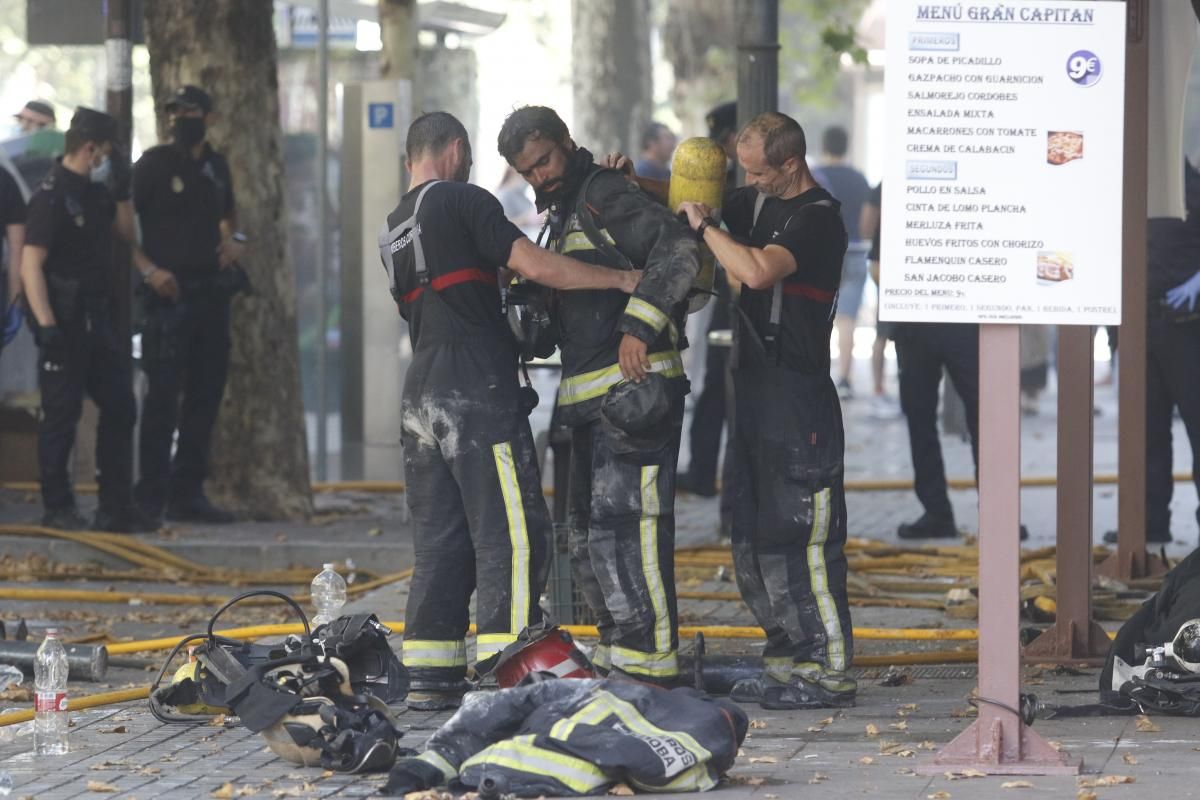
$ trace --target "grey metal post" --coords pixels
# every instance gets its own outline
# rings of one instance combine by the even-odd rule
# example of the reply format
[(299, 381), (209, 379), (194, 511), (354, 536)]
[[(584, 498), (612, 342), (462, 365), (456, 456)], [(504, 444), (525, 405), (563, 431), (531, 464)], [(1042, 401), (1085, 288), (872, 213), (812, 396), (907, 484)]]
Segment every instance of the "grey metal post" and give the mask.
[(778, 0), (738, 0), (738, 18), (741, 22), (738, 43), (738, 74), (737, 121), (741, 126), (760, 113), (778, 110), (778, 54), (780, 47), (778, 39)]
[(318, 200), (319, 204), (317, 276), (317, 363), (316, 367), (317, 397), (317, 480), (327, 481), (327, 404), (326, 381), (326, 326), (327, 308), (326, 287), (328, 267), (328, 90), (329, 86), (328, 51), (329, 0), (320, 0), (318, 17)]
[[(106, 91), (106, 109), (118, 122), (118, 147), (127, 155), (131, 153), (132, 126), (132, 29), (133, 17), (131, 0), (109, 0), (105, 5)], [(120, 344), (121, 352), (128, 356), (130, 351), (132, 316), (132, 297), (129, 248), (117, 239), (114, 243), (114, 279), (117, 340)]]

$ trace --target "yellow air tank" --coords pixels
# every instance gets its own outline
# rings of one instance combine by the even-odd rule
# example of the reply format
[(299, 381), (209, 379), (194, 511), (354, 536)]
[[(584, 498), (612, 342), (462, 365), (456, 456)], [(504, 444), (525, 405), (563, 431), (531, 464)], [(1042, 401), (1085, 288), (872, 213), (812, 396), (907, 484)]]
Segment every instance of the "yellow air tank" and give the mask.
[[(722, 201), (726, 174), (726, 157), (723, 149), (710, 139), (703, 137), (692, 137), (679, 144), (674, 153), (668, 196), (668, 203), (673, 212), (681, 202), (690, 201), (703, 203), (713, 209), (718, 216)], [(714, 281), (715, 259), (707, 247), (701, 246), (701, 269), (693, 283), (693, 289), (689, 299), (689, 314), (699, 311), (710, 299)]]

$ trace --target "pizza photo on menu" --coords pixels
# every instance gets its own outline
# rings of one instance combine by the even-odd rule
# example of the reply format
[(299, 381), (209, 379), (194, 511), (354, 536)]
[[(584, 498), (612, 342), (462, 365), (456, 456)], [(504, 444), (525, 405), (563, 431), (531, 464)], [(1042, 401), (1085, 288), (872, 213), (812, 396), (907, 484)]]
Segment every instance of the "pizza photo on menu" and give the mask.
[(1074, 275), (1073, 259), (1070, 253), (1058, 251), (1039, 251), (1037, 258), (1037, 278), (1039, 282), (1058, 283), (1072, 279)]
[(1052, 165), (1062, 165), (1083, 157), (1083, 146), (1084, 138), (1082, 132), (1068, 131), (1047, 131), (1047, 162)]

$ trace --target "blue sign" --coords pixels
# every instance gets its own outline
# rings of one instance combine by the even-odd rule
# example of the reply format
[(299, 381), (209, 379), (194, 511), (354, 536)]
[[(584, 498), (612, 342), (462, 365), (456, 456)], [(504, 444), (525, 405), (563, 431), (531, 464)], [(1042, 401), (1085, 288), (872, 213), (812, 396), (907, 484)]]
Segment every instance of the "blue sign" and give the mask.
[(383, 128), (390, 129), (394, 127), (394, 103), (368, 103), (368, 119), (370, 128)]
[(1099, 81), (1102, 71), (1100, 59), (1093, 53), (1087, 50), (1080, 50), (1071, 54), (1067, 62), (1067, 70), (1069, 78), (1081, 86), (1090, 87)]

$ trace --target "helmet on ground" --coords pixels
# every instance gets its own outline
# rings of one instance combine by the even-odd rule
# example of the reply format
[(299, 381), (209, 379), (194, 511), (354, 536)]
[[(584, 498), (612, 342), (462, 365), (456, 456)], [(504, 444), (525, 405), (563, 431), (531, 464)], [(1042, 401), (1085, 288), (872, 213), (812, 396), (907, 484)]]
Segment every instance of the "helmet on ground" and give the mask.
[(560, 678), (595, 678), (589, 659), (575, 646), (570, 634), (556, 626), (547, 625), (543, 624), (523, 631), (520, 638), (502, 651), (492, 672), (501, 688), (512, 688), (531, 675)]

